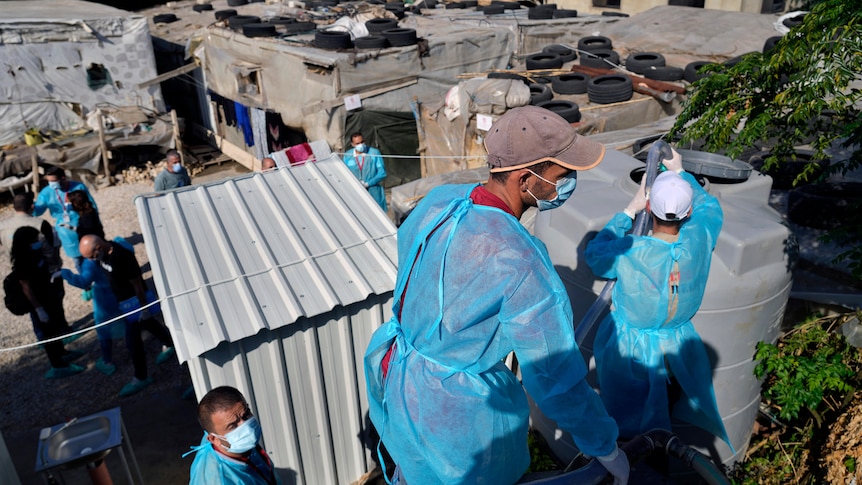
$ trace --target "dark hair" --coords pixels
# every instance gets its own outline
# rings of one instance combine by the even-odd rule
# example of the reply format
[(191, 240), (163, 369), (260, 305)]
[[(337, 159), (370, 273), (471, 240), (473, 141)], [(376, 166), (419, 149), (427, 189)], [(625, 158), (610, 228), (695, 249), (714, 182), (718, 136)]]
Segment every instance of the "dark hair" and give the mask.
[(201, 400), (198, 406), (198, 420), (201, 426), (208, 432), (212, 432), (212, 423), (211, 416), (216, 412), (229, 410), (239, 403), (247, 403), (241, 392), (235, 388), (230, 386), (220, 386), (209, 391)]
[(364, 138), (363, 134), (362, 133), (357, 131), (357, 132), (352, 133), (350, 136), (350, 140), (352, 141), (352, 139), (358, 136)]
[(678, 220), (670, 221), (664, 220), (654, 215), (653, 221), (655, 226), (667, 227), (672, 228), (674, 227), (678, 229), (683, 221), (684, 220)]
[(169, 150), (166, 154), (166, 159), (168, 159), (172, 157), (176, 157), (177, 159), (181, 160), (182, 158), (177, 150)]
[(87, 194), (82, 190), (76, 190), (66, 194), (74, 210), (80, 214), (85, 214), (95, 210)]
[(28, 265), (36, 259), (30, 246), (39, 240), (40, 232), (35, 228), (28, 226), (23, 226), (15, 231), (10, 251), (11, 260), (13, 269), (19, 265)]
[(26, 192), (28, 193), (16, 194), (13, 200), (13, 207), (15, 211), (20, 212), (30, 212), (32, 206), (34, 201), (33, 193)]
[(66, 176), (65, 172), (61, 167), (53, 166), (49, 168), (45, 171), (45, 176), (55, 176), (59, 178), (60, 179), (64, 179)]

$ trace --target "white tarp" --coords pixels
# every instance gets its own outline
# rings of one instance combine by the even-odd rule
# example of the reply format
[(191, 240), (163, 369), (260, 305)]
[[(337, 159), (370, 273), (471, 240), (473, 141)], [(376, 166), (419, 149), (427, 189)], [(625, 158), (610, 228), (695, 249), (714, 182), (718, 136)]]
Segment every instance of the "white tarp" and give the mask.
[[(147, 21), (141, 16), (110, 7), (73, 0), (33, 0), (29, 1), (3, 1), (0, 19), (0, 145), (20, 140), (28, 127), (46, 130), (69, 130), (85, 126), (81, 116), (93, 111), (98, 105), (137, 106), (156, 111), (164, 111), (164, 104), (158, 84), (139, 90), (136, 85), (156, 77), (157, 73)], [(101, 65), (104, 69), (104, 82), (95, 83), (92, 74), (88, 80), (88, 69), (97, 74)]]

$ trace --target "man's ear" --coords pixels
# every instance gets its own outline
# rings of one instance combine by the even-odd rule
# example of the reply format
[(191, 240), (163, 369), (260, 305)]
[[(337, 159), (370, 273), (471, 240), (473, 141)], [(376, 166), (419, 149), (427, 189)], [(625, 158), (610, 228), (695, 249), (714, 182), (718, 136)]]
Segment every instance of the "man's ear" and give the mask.
[(522, 169), (518, 171), (517, 170), (516, 175), (518, 179), (518, 185), (519, 189), (522, 193), (526, 192), (528, 188), (527, 183), (528, 178), (532, 175), (531, 172), (525, 169)]
[(214, 434), (208, 432), (206, 437), (209, 442), (214, 445), (220, 445), (220, 439), (215, 436)]

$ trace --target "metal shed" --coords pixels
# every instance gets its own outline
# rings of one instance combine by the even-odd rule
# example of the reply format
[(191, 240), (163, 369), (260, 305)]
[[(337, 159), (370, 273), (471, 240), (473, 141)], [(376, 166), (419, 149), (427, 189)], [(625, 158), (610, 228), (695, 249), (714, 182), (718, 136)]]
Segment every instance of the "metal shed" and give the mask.
[(198, 400), (211, 388), (229, 384), (243, 391), (263, 427), (264, 443), (284, 484), (349, 484), (373, 467), (370, 449), (365, 445), (367, 405), (362, 358), (372, 331), (390, 315), (396, 272), (396, 228), (336, 155), (328, 154), (314, 162), (136, 198), (135, 202), (166, 325), (174, 338), (179, 362), (187, 362)]

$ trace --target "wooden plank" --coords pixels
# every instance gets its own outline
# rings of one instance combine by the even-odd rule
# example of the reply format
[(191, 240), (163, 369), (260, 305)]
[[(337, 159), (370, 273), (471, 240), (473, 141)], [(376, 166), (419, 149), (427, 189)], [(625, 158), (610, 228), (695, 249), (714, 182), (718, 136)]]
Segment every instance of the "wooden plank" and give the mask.
[(162, 82), (192, 71), (200, 67), (196, 58), (195, 61), (168, 72), (162, 74), (152, 79), (140, 83), (135, 87), (138, 89), (143, 89)]

